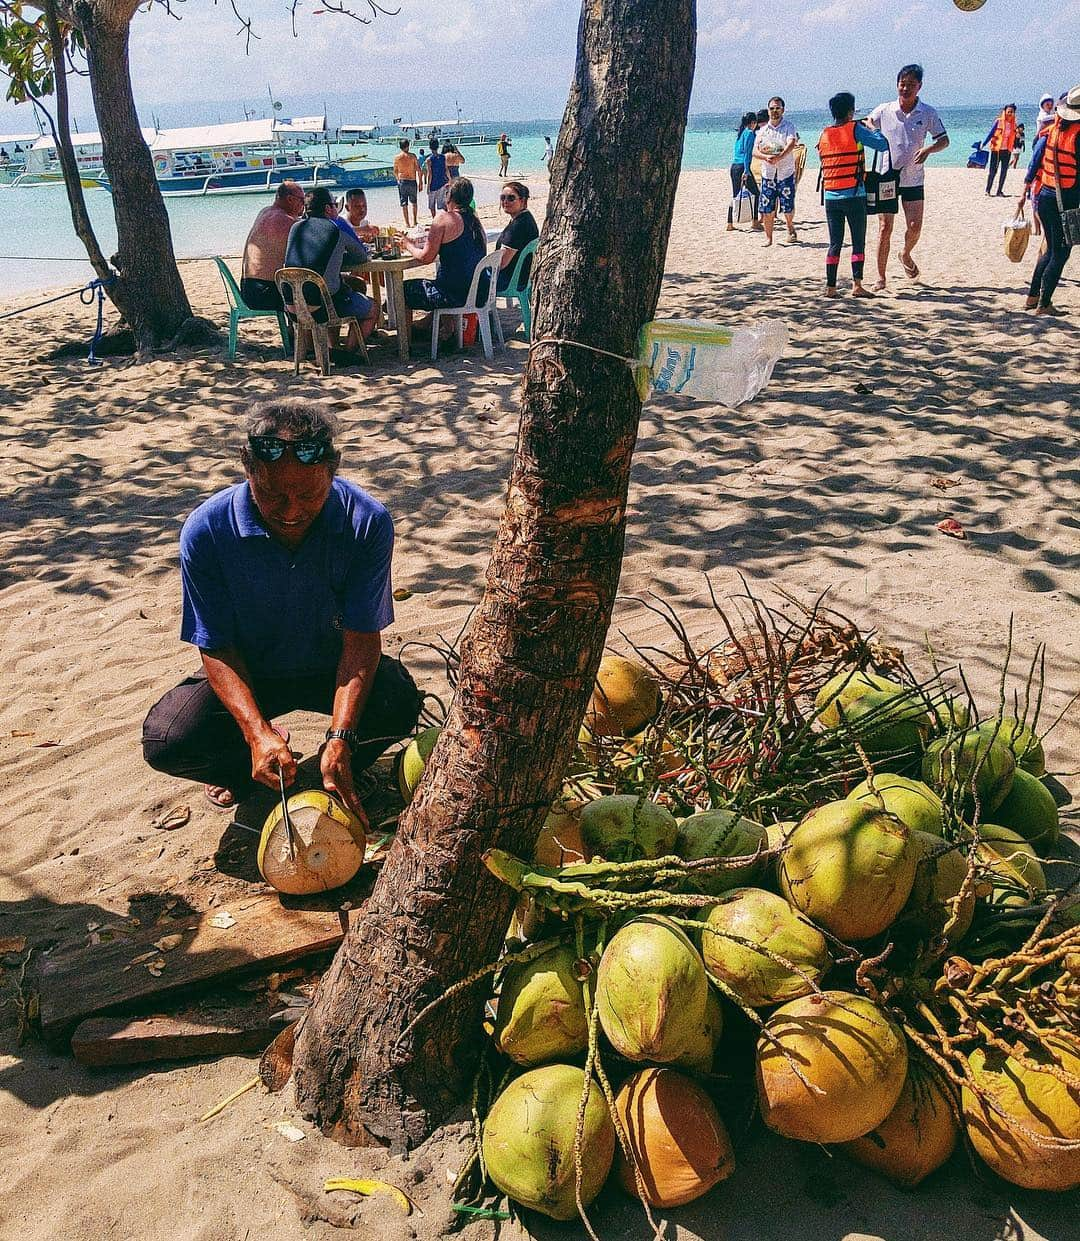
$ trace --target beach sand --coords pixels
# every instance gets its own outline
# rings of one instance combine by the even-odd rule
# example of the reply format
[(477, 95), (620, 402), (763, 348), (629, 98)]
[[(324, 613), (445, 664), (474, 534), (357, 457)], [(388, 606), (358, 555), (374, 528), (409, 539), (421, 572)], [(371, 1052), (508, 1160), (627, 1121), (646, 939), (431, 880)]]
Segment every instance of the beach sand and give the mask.
[[(766, 393), (737, 411), (665, 398), (647, 404), (634, 466), (622, 594), (611, 644), (665, 639), (640, 601), (649, 592), (675, 605), (698, 637), (718, 636), (705, 578), (722, 598), (740, 589), (740, 574), (766, 595), (781, 586), (810, 601), (828, 589), (831, 604), (905, 649), (918, 668), (927, 634), (945, 666), (961, 657), (977, 698), (992, 706), (1011, 615), (1017, 668), (1044, 642), (1048, 650), (1043, 722), (1053, 720), (1079, 686), (1076, 362), (1080, 267), (1075, 259), (1056, 298), (1073, 322), (1036, 319), (1020, 310), (1035, 251), (1015, 267), (1002, 254), (1003, 201), (984, 199), (980, 173), (931, 169), (919, 283), (893, 268), (891, 292), (872, 301), (823, 301), (825, 224), (809, 175), (799, 198), (800, 244), (763, 250), (759, 234), (723, 232), (727, 172), (683, 175), (659, 313), (734, 323), (771, 316), (788, 322), (793, 342)], [(273, 321), (245, 325), (235, 364), (220, 349), (186, 353), (145, 364), (36, 361), (57, 339), (89, 337), (90, 313), (71, 300), (6, 322), (1, 344), (5, 475), (0, 558), (0, 706), (1, 938), (24, 936), (37, 953), (137, 913), (143, 892), (239, 900), (251, 887), (214, 869), (227, 820), (209, 810), (197, 790), (143, 767), (138, 730), (149, 705), (198, 663), (178, 641), (177, 535), (184, 516), (208, 494), (238, 478), (238, 420), (250, 399), (288, 393), (326, 402), (343, 418), (344, 472), (387, 502), (397, 521), (395, 585), (413, 592), (399, 605), (388, 648), (457, 634), (478, 599), (516, 437), (518, 382), (527, 351), (517, 330), (491, 365), (476, 351), (403, 366), (384, 348), (370, 374), (353, 368), (322, 379), (309, 365), (298, 380), (274, 347)], [(215, 1239), (342, 1235), (324, 1224), (303, 1228), (294, 1199), (273, 1176), (316, 1187), (322, 1175), (380, 1167), (381, 1157), (342, 1150), (312, 1131), (294, 1147), (272, 1125), (297, 1116), (290, 1096), (251, 1092), (205, 1125), (197, 1117), (255, 1072), (250, 1058), (92, 1072), (34, 1042), (15, 1047), (14, 969), (0, 971), (0, 1143), (4, 1172), (0, 1238)], [(962, 1154), (923, 1190), (906, 1195), (814, 1147), (792, 1148), (762, 1137), (740, 1153), (736, 1175), (702, 1203), (681, 1212), (678, 1237), (919, 1239), (1064, 1238), (1076, 1222), (1067, 1202), (974, 1180)], [(1075, 709), (1047, 739), (1048, 766), (1075, 786), (1080, 729)], [(209, 262), (183, 266), (195, 309), (224, 324), (223, 288)], [(633, 1208), (612, 1198), (595, 1219), (606, 1236), (648, 1236)], [(387, 1204), (365, 1207), (363, 1237), (408, 1235)], [(413, 645), (405, 656), (428, 688), (444, 690), (438, 658)], [(325, 722), (290, 716), (295, 746), (311, 754)], [(151, 822), (181, 805), (192, 809), (185, 828), (160, 832)], [(424, 1237), (444, 1220), (431, 1212), (408, 1226)], [(412, 1162), (410, 1175), (442, 1180), (445, 1168)], [(948, 516), (965, 528), (963, 542), (935, 529)], [(491, 1236), (491, 1225), (475, 1223), (462, 1235)]]

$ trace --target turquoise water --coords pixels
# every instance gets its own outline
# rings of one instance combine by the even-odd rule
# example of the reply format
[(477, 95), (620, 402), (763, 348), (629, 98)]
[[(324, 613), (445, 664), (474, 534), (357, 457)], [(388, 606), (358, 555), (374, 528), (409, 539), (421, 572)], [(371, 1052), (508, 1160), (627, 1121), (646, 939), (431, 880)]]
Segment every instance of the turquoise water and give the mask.
[[(20, 189), (0, 188), (0, 299), (34, 290), (74, 287), (92, 276), (71, 225), (66, 198), (61, 185)], [(241, 195), (167, 201), (178, 259), (238, 254), (253, 216), (266, 200), (261, 196)], [(683, 167), (689, 170), (725, 169), (730, 162), (738, 113), (693, 115), (684, 141)], [(542, 179), (543, 135), (557, 136), (558, 121), (540, 120), (499, 126), (480, 126), (494, 137), (503, 127), (513, 140), (512, 174), (524, 178)], [(996, 115), (996, 108), (939, 109), (952, 139), (950, 148), (934, 159), (941, 166), (964, 166), (971, 144), (986, 135)], [(478, 203), (496, 202), (498, 158), (492, 145), (464, 148), (465, 173), (476, 180)], [(87, 191), (88, 207), (106, 255), (116, 244), (109, 194), (102, 190)], [(368, 190), (370, 218), (377, 223), (401, 223), (395, 189)], [(334, 155), (364, 155), (373, 166), (390, 163), (395, 146), (371, 145), (332, 147)], [(788, 113), (811, 148), (827, 118), (825, 111)]]

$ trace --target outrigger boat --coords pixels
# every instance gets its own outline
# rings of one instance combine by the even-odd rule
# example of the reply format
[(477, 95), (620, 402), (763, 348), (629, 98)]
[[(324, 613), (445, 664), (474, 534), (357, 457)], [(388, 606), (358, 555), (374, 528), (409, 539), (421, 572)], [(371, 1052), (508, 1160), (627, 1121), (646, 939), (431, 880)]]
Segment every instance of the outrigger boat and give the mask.
[[(247, 194), (273, 192), (283, 180), (296, 181), (303, 189), (316, 186), (372, 188), (395, 185), (392, 167), (348, 168), (331, 158), (328, 146), (326, 159), (316, 159), (304, 148), (327, 139), (325, 116), (303, 118), (251, 120), (229, 124), (142, 131), (154, 158), (155, 175), (162, 194), (167, 197), (198, 197), (223, 194)], [(44, 136), (32, 144), (25, 172), (11, 183), (16, 186), (48, 184), (61, 179), (53, 138)], [(72, 135), (78, 165), (84, 178), (109, 190), (109, 184), (102, 165), (102, 147), (100, 134)]]
[(25, 171), (26, 162), (30, 148), (39, 136), (36, 132), (32, 134), (0, 134), (0, 184), (9, 184)]

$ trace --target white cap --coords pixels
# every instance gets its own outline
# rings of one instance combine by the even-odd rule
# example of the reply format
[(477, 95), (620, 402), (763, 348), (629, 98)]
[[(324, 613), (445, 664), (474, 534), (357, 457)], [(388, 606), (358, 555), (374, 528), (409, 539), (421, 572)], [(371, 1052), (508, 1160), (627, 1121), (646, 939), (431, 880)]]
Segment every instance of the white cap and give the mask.
[(1039, 101), (1040, 105), (1046, 102), (1054, 102), (1054, 96), (1049, 93), (1045, 93), (1045, 94), (1041, 96)]

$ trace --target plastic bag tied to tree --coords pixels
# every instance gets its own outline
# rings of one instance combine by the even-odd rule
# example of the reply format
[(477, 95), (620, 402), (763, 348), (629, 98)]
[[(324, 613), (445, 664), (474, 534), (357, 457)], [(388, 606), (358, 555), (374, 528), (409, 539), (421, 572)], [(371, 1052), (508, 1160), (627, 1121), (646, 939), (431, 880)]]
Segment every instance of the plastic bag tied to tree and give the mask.
[(770, 380), (775, 366), (789, 343), (786, 324), (773, 320), (763, 320), (732, 329), (707, 320), (658, 319), (647, 323), (641, 332), (638, 356), (642, 364), (636, 371), (636, 382), (643, 401), (652, 394), (673, 394), (734, 408), (754, 398)]

